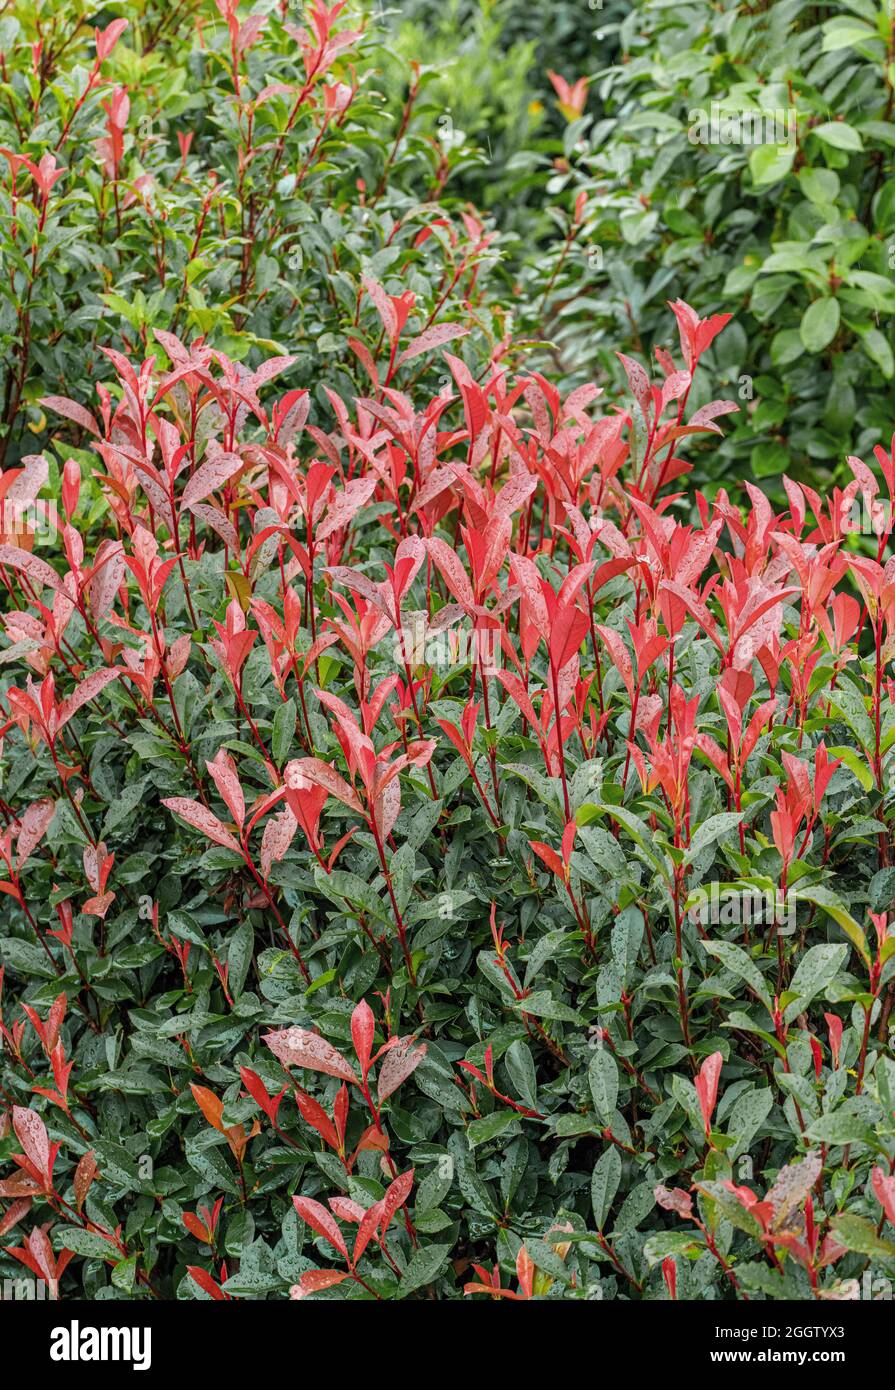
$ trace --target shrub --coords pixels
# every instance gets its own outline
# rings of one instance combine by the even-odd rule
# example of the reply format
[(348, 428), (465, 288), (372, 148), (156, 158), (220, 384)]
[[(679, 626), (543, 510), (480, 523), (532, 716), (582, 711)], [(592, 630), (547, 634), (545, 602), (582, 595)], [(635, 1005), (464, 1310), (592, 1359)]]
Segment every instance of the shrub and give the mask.
[(723, 446), (713, 453), (705, 480), (713, 488), (749, 477), (766, 482), (776, 503), (783, 505), (782, 474), (826, 487), (850, 479), (844, 457), (887, 443), (895, 401), (889, 323), (895, 304), (892, 246), (895, 204), (889, 7), (858, 0), (833, 17), (801, 0), (751, 8), (703, 0), (674, 6), (643, 0), (613, 30), (623, 51), (615, 64), (561, 69), (567, 79), (590, 76), (586, 107), (577, 118), (569, 110), (565, 139), (539, 157), (545, 191), (558, 222), (528, 255), (529, 328), (557, 343), (559, 363), (571, 383), (593, 379), (598, 370), (619, 382), (614, 349), (620, 342), (646, 352), (665, 344), (665, 298), (680, 295), (704, 315), (737, 304), (737, 320), (708, 359), (715, 378), (743, 405)]
[(46, 415), (38, 401), (51, 392), (85, 399), (91, 394), (100, 343), (139, 353), (154, 328), (203, 336), (237, 362), (285, 351), (287, 341), (305, 380), (350, 394), (368, 379), (358, 359), (381, 326), (362, 290), (365, 275), (409, 301), (419, 331), (451, 322), (470, 331), (469, 361), (483, 363), (504, 334), (504, 313), (485, 292), (496, 234), (449, 192), (461, 152), (443, 148), (424, 130), (415, 110), (434, 74), (403, 66), (407, 98), (390, 113), (378, 88), (384, 38), (356, 9), (351, 17), (340, 2), (242, 19), (231, 1), (195, 9), (144, 0), (101, 30), (86, 23), (81, 0), (58, 0), (50, 26), (41, 27), (33, 4), (16, 4), (0, 18), (4, 90), (0, 121), (3, 178), (0, 182), (0, 414), (0, 462), (15, 463), (45, 437)]
[[(9, 597), (2, 662), (3, 970), (0, 1273), (24, 1264), (62, 1295), (183, 1298), (547, 1297), (628, 1299), (838, 1296), (846, 1279), (890, 1274), (895, 1251), (891, 942), (895, 595), (890, 558), (893, 457), (882, 450), (830, 499), (791, 483), (783, 512), (750, 487), (746, 509), (681, 491), (693, 452), (737, 407), (687, 402), (694, 371), (726, 322), (673, 303), (681, 345), (648, 369), (626, 356), (627, 407), (600, 414), (595, 387), (562, 395), (539, 374), (510, 377), (496, 361), (479, 380), (449, 351), (450, 382), (436, 395), (386, 385), (389, 369), (429, 346), (402, 324), (402, 303), (367, 283), (382, 331), (365, 396), (312, 398), (287, 355), (245, 371), (221, 351), (158, 328), (149, 355), (112, 350), (96, 399), (45, 403), (92, 438), (91, 464), (62, 463), (59, 540), (40, 553), (19, 525), (0, 548), (0, 574)], [(37, 454), (3, 476), (7, 504), (21, 511), (45, 489), (49, 460)], [(867, 544), (852, 528), (864, 505), (880, 526)]]
[(455, 171), (453, 186), (466, 189), (475, 204), (492, 212), (504, 233), (504, 251), (511, 249), (508, 270), (514, 274), (520, 256), (530, 251), (532, 219), (541, 211), (540, 153), (563, 125), (563, 117), (553, 109), (553, 90), (547, 74), (556, 70), (589, 71), (606, 63), (615, 46), (615, 18), (625, 11), (615, 0), (553, 0), (546, 25), (544, 12), (517, 0), (412, 0), (386, 15), (397, 51), (409, 57), (422, 53), (435, 72), (425, 95), (433, 135), (446, 147), (466, 151), (465, 163)]

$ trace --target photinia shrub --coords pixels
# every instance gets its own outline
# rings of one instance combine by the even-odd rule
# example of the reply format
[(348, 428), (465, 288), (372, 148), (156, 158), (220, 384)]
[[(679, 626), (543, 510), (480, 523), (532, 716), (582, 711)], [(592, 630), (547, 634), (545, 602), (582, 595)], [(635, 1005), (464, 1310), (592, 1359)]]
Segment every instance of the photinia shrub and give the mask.
[[(14, 464), (42, 444), (54, 419), (41, 403), (48, 394), (88, 399), (103, 365), (98, 343), (141, 356), (154, 328), (205, 338), (237, 361), (289, 351), (322, 405), (324, 384), (349, 396), (367, 382), (365, 359), (379, 348), (384, 327), (363, 287), (372, 280), (401, 302), (416, 334), (469, 335), (468, 358), (478, 371), (506, 336), (506, 312), (488, 293), (498, 234), (453, 191), (452, 181), (467, 155), (434, 139), (422, 109), (437, 72), (388, 55), (389, 33), (359, 5), (285, 2), (248, 14), (233, 0), (179, 6), (166, 0), (130, 0), (123, 15), (99, 25), (83, 0), (55, 0), (46, 23), (33, 4), (15, 0), (0, 13), (0, 260), (0, 464)], [(405, 388), (432, 366), (436, 390), (441, 362), (406, 358), (398, 377)], [(77, 414), (67, 448), (88, 451), (90, 432)], [(386, 60), (392, 75), (393, 110), (380, 89)]]
[[(291, 355), (268, 356), (249, 370), (204, 339), (157, 327), (146, 354), (105, 347), (94, 399), (45, 398), (59, 458), (35, 453), (3, 474), (0, 850), (3, 935), (0, 1010), (0, 1274), (28, 1271), (55, 1296), (185, 1299), (622, 1298), (834, 1298), (895, 1268), (895, 1062), (891, 1054), (895, 581), (891, 550), (892, 453), (849, 459), (852, 482), (827, 497), (791, 482), (782, 512), (750, 484), (745, 507), (688, 490), (687, 474), (736, 403), (687, 403), (697, 364), (729, 320), (672, 303), (680, 347), (648, 367), (622, 353), (628, 401), (605, 412), (591, 384), (564, 396), (540, 373), (510, 375), (497, 356), (479, 377), (434, 334), (408, 324), (407, 303), (370, 278), (363, 293), (382, 328), (362, 393), (310, 395)], [(395, 386), (402, 363), (414, 358), (446, 381), (436, 394)], [(58, 499), (58, 526), (48, 541), (27, 524), (41, 502)], [(66, 455), (72, 422), (92, 440), (89, 452)]]

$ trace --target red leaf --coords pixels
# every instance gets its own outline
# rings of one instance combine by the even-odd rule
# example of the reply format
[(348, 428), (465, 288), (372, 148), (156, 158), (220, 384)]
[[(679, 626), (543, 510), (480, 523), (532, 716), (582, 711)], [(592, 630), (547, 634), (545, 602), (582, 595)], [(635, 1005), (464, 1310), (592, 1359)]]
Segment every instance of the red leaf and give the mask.
[(394, 1179), (385, 1193), (379, 1204), (382, 1212), (381, 1233), (384, 1239), (391, 1220), (395, 1214), (406, 1202), (412, 1189), (415, 1169), (411, 1169)]
[(312, 1097), (296, 1087), (295, 1094), (296, 1104), (303, 1119), (314, 1128), (331, 1148), (338, 1152), (340, 1148), (339, 1139), (333, 1124), (320, 1104)]
[(343, 1282), (350, 1276), (346, 1273), (334, 1270), (311, 1270), (300, 1275), (298, 1283), (292, 1288), (298, 1288), (302, 1296), (331, 1288)]
[(361, 1220), (355, 1242), (353, 1254), (353, 1262), (355, 1266), (372, 1238), (375, 1234), (382, 1215), (382, 1201), (373, 1204), (364, 1214)]
[(190, 1087), (196, 1103), (207, 1121), (212, 1127), (221, 1132), (225, 1132), (222, 1120), (224, 1106), (222, 1101), (212, 1092), (208, 1088), (192, 1083)]
[(375, 1022), (371, 1007), (362, 999), (355, 1008), (351, 1017), (351, 1035), (364, 1079), (370, 1069), (370, 1058), (374, 1039), (375, 1027)]
[(227, 1301), (228, 1297), (208, 1272), (201, 1267), (187, 1266), (187, 1272), (199, 1287), (213, 1299), (219, 1301)]
[(97, 1174), (97, 1164), (93, 1150), (88, 1150), (78, 1162), (73, 1181), (77, 1210), (80, 1212), (90, 1187)]
[(293, 1196), (293, 1203), (296, 1211), (303, 1221), (332, 1245), (350, 1263), (347, 1246), (335, 1220), (321, 1204), (312, 1199), (298, 1196)]
[(565, 876), (565, 866), (556, 851), (549, 846), (541, 842), (529, 841), (530, 846), (549, 869), (564, 882)]
[(285, 768), (284, 779), (287, 790), (291, 789), (302, 790), (309, 782), (324, 788), (328, 793), (359, 814), (364, 813), (358, 797), (351, 787), (338, 772), (320, 758), (300, 758), (289, 762)]

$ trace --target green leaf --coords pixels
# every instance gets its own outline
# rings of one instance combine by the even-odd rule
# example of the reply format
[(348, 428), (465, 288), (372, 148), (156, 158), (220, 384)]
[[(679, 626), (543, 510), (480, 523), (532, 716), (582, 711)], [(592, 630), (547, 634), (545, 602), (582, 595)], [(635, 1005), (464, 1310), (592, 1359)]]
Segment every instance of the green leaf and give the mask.
[(255, 941), (253, 927), (249, 921), (245, 921), (234, 930), (229, 940), (227, 957), (228, 965), (228, 988), (234, 999), (238, 999), (243, 991), (252, 961)]
[(474, 1148), (493, 1139), (505, 1131), (518, 1120), (518, 1113), (508, 1107), (491, 1113), (491, 1114), (471, 1121), (467, 1128), (467, 1140), (470, 1148)]
[(890, 911), (895, 905), (895, 868), (880, 869), (871, 880), (869, 888), (869, 906), (871, 911), (875, 913), (882, 913)]
[(721, 812), (709, 817), (697, 827), (683, 859), (684, 864), (690, 864), (708, 846), (725, 837), (734, 833), (742, 818), (742, 812)]
[(406, 1297), (410, 1293), (435, 1281), (449, 1258), (452, 1248), (451, 1244), (440, 1244), (418, 1249), (408, 1265), (398, 1287), (398, 1298)]
[(636, 1229), (649, 1213), (655, 1205), (654, 1186), (652, 1182), (647, 1181), (633, 1188), (626, 1197), (611, 1233), (611, 1238), (615, 1240)]
[(800, 961), (789, 987), (790, 992), (798, 996), (785, 1008), (784, 1017), (786, 1022), (790, 1022), (798, 1016), (815, 996), (825, 990), (844, 963), (849, 949), (845, 944), (821, 944), (809, 948)]
[(831, 1224), (833, 1233), (838, 1241), (852, 1251), (874, 1258), (895, 1259), (895, 1244), (879, 1237), (872, 1222), (860, 1216), (849, 1213), (841, 1213), (833, 1217)]
[(748, 1152), (754, 1136), (773, 1108), (774, 1096), (770, 1087), (751, 1089), (738, 1095), (731, 1109), (727, 1125), (727, 1133), (737, 1141), (729, 1155), (732, 1160)]
[(621, 1181), (622, 1171), (622, 1163), (620, 1154), (616, 1146), (608, 1146), (603, 1153), (593, 1169), (591, 1185), (591, 1199), (596, 1226), (599, 1231), (603, 1230)]
[(277, 707), (273, 722), (271, 740), (271, 750), (274, 761), (278, 767), (282, 767), (292, 748), (295, 737), (297, 711), (295, 701), (291, 697)]
[(858, 152), (863, 150), (863, 144), (859, 132), (849, 124), (839, 121), (832, 121), (813, 127), (810, 133), (819, 138), (826, 144), (836, 149), (848, 152)]
[(98, 1235), (79, 1228), (65, 1228), (60, 1231), (58, 1227), (54, 1235), (54, 1240), (58, 1242), (58, 1247), (70, 1250), (79, 1256), (109, 1260), (115, 1259), (118, 1253), (114, 1243)]
[(822, 50), (825, 53), (838, 51), (843, 48), (879, 41), (879, 36), (869, 25), (861, 23), (852, 17), (840, 17), (824, 25), (824, 36)]
[(880, 369), (884, 377), (889, 381), (895, 374), (895, 355), (888, 340), (880, 330), (875, 328), (863, 329), (860, 334), (866, 354)]
[(865, 961), (869, 965), (870, 957), (869, 948), (864, 932), (837, 895), (823, 885), (814, 885), (791, 890), (791, 896), (798, 901), (807, 901), (820, 907), (831, 916), (847, 935)]
[(527, 1106), (532, 1109), (537, 1109), (537, 1076), (534, 1061), (529, 1046), (519, 1038), (509, 1046), (503, 1060), (509, 1074), (518, 1094)]
[(703, 940), (701, 944), (706, 951), (717, 958), (725, 968), (744, 980), (757, 996), (766, 1006), (769, 1012), (773, 1012), (770, 992), (758, 967), (745, 950), (733, 943), (723, 941)]
[(133, 1289), (135, 1283), (137, 1270), (137, 1256), (133, 1255), (117, 1263), (111, 1273), (111, 1282), (114, 1287), (126, 1293), (130, 1293)]
[(800, 336), (805, 349), (811, 353), (818, 353), (830, 345), (838, 330), (840, 319), (839, 301), (831, 297), (818, 299), (811, 304), (803, 315), (800, 326)]
[(862, 1143), (874, 1149), (882, 1149), (881, 1144), (873, 1130), (865, 1123), (855, 1116), (840, 1110), (824, 1114), (810, 1126), (806, 1132), (808, 1138), (827, 1144), (844, 1145), (855, 1143)]
[(789, 174), (794, 162), (796, 151), (795, 145), (762, 144), (753, 149), (749, 156), (749, 165), (754, 185), (758, 187), (765, 187), (778, 182)]
[(660, 1263), (669, 1256), (689, 1256), (704, 1249), (704, 1242), (697, 1232), (684, 1230), (665, 1232), (649, 1237), (644, 1244), (644, 1257), (651, 1268)]
[(619, 1080), (617, 1063), (607, 1047), (596, 1047), (588, 1067), (588, 1080), (596, 1111), (604, 1124), (609, 1124), (615, 1111), (618, 1096)]
[(865, 751), (869, 753), (875, 748), (875, 731), (862, 695), (848, 679), (839, 683), (835, 689), (829, 691), (827, 697), (831, 705), (854, 732)]

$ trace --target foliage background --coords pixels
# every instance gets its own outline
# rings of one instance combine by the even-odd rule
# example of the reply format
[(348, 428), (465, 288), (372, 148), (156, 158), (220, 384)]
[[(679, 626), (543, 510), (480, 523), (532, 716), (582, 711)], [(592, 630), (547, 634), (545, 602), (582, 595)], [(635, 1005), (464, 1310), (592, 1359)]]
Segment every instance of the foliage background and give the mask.
[[(316, 15), (282, 4), (241, 8), (137, 0), (98, 11), (64, 0), (47, 14), (16, 1), (0, 12), (3, 496), (59, 505), (59, 536), (2, 536), (2, 1069), (0, 1277), (28, 1268), (90, 1298), (457, 1297), (498, 1268), (502, 1291), (555, 1298), (835, 1297), (841, 1277), (889, 1277), (895, 1265), (891, 914), (893, 682), (891, 265), (892, 13), (862, 0), (836, 16), (793, 0), (763, 5), (428, 5)], [(395, 561), (407, 562), (404, 610), (450, 626), (461, 608), (521, 652), (518, 687), (467, 661), (398, 663), (377, 617)], [(709, 882), (791, 892), (798, 931), (778, 940), (724, 921), (703, 934), (686, 911), (690, 888)], [(796, 105), (798, 141), (782, 154), (693, 145), (689, 113), (718, 99), (737, 111)], [(380, 844), (372, 791), (318, 805), (307, 757), (358, 779), (362, 749), (381, 767), (400, 759), (401, 812)], [(305, 828), (258, 851), (267, 797), (287, 778)], [(889, 499), (888, 531), (854, 536), (841, 527), (850, 505)], [(366, 1215), (367, 1244), (347, 1280), (339, 1244)], [(588, 83), (583, 106), (561, 110), (549, 73)], [(242, 793), (258, 829), (238, 840)], [(128, 19), (100, 58), (96, 33)]]

